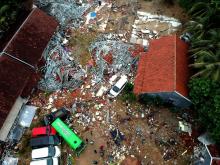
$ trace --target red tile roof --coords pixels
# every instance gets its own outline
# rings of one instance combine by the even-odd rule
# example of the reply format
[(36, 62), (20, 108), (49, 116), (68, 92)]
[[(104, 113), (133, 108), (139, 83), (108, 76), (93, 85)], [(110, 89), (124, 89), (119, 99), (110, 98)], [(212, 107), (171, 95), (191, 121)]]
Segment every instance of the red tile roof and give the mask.
[(135, 80), (134, 93), (138, 94), (145, 93), (171, 92), (177, 91), (184, 96), (188, 95), (187, 83), (189, 75), (188, 72), (188, 58), (187, 53), (188, 49), (188, 45), (177, 37), (176, 34), (172, 36), (161, 37), (160, 39), (153, 40), (150, 42), (150, 46), (148, 52), (141, 54), (139, 61), (137, 73)]
[[(35, 8), (29, 15), (24, 22), (20, 28), (17, 32), (8, 43), (4, 49), (4, 52), (6, 52), (13, 56), (14, 56), (32, 65), (36, 66), (41, 58), (42, 54), (48, 43), (50, 39), (55, 31), (58, 24), (55, 19), (45, 14), (44, 12), (37, 8)], [(3, 124), (13, 105), (17, 97), (21, 94), (31, 78), (31, 76), (34, 72), (34, 70), (24, 64), (13, 59), (5, 54), (0, 55), (0, 129)]]
[[(208, 145), (207, 147), (209, 151), (209, 154), (210, 152), (212, 159), (213, 157), (212, 164), (213, 165), (220, 165), (220, 149), (218, 144), (218, 146), (214, 144), (210, 144), (212, 145)], [(216, 158), (218, 159), (215, 159)]]
[(0, 59), (0, 107), (0, 126), (2, 126), (2, 125), (14, 103), (16, 99), (20, 94), (26, 84), (29, 77), (32, 72), (27, 66), (23, 66), (23, 64), (5, 56), (1, 56)]
[(218, 146), (214, 144), (210, 144), (212, 145), (208, 145), (207, 147), (212, 157), (215, 157), (220, 158), (220, 150), (219, 146)]
[(14, 36), (11, 41), (10, 40), (3, 51), (8, 53), (32, 65), (36, 64), (40, 58), (46, 46), (55, 30), (58, 25), (58, 23), (50, 16), (49, 16), (38, 8), (34, 8), (22, 25), (19, 30)]
[(217, 160), (213, 159), (212, 161), (212, 165), (220, 165), (220, 160)]

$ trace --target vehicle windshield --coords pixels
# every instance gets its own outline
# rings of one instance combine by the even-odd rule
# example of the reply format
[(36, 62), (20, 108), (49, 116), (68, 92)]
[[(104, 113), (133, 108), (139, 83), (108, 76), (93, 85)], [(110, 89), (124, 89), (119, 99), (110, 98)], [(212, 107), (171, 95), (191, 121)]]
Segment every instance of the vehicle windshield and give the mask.
[(54, 144), (54, 137), (52, 136), (48, 136), (49, 140), (49, 144)]
[(55, 154), (55, 147), (50, 146), (49, 149), (49, 156), (54, 156)]
[(77, 155), (78, 155), (84, 150), (86, 146), (84, 142), (83, 142), (79, 145), (80, 146), (75, 149), (77, 150), (75, 150)]
[(63, 115), (63, 111), (61, 109), (59, 112), (58, 110), (55, 114), (55, 117), (58, 117)]
[(53, 165), (53, 159), (47, 159), (47, 165)]
[(121, 90), (116, 86), (115, 85), (112, 89), (113, 91), (117, 93), (118, 92)]

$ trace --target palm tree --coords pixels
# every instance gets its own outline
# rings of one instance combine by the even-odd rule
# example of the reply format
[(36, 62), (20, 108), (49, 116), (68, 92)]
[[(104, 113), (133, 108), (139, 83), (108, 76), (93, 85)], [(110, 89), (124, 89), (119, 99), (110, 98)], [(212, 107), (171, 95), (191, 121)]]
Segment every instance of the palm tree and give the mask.
[(201, 39), (205, 36), (204, 35), (209, 29), (214, 28), (220, 27), (220, 23), (216, 20), (220, 20), (220, 11), (219, 2), (213, 2), (209, 3), (205, 2), (197, 2), (199, 3), (195, 3), (189, 11), (188, 13), (192, 16), (193, 21), (189, 21), (186, 25), (186, 31), (193, 33), (193, 38), (197, 39)]
[(193, 34), (192, 39), (201, 39), (203, 36), (205, 32), (205, 28), (204, 24), (202, 20), (192, 20), (194, 21), (189, 21), (186, 25), (186, 27), (184, 31), (184, 32), (188, 32), (192, 34)]
[(219, 81), (220, 79), (220, 24), (219, 22), (215, 20), (220, 20), (220, 10), (219, 3), (214, 1), (208, 3), (204, 2), (201, 2), (195, 3), (189, 11), (189, 12), (192, 16), (193, 21), (191, 21), (187, 24), (186, 31), (192, 34), (191, 44), (190, 49), (190, 53), (194, 60), (194, 63), (189, 66), (194, 67), (197, 72), (192, 77), (200, 76), (201, 77), (208, 77), (215, 81)]
[(192, 40), (191, 46), (190, 48), (190, 52), (192, 55), (193, 56), (201, 50), (212, 51), (215, 53), (216, 51), (220, 50), (220, 28), (216, 29), (212, 29), (205, 33), (204, 32), (204, 36), (201, 38), (199, 37), (195, 38), (195, 36)]
[(220, 81), (220, 50), (217, 51), (215, 55), (212, 51), (208, 51), (202, 50), (198, 52), (197, 51), (194, 64), (191, 64), (190, 67), (192, 67), (198, 70), (198, 72), (191, 77), (197, 77), (197, 76), (201, 77), (210, 78), (215, 81)]

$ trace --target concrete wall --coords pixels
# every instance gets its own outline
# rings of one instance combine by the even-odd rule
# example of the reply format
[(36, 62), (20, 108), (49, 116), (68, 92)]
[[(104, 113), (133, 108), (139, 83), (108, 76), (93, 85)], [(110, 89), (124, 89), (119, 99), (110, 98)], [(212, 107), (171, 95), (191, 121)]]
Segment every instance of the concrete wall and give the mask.
[(15, 121), (17, 116), (18, 116), (20, 110), (23, 104), (26, 103), (26, 100), (21, 98), (22, 97), (18, 97), (8, 115), (1, 129), (0, 130), (0, 140), (2, 141), (6, 141), (8, 135)]

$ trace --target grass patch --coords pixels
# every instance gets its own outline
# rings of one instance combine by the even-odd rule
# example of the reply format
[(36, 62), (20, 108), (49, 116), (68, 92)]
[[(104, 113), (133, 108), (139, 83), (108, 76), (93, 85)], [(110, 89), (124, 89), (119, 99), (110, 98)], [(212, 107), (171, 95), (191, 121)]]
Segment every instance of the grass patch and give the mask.
[(159, 107), (163, 105), (164, 105), (164, 103), (162, 99), (158, 96), (153, 96), (146, 94), (142, 95), (140, 95), (139, 98), (139, 102), (142, 104), (147, 105), (151, 105)]
[(136, 96), (133, 92), (134, 85), (133, 84), (129, 82), (130, 83), (127, 83), (123, 91), (121, 99), (123, 100), (121, 101), (125, 101), (134, 102), (137, 100)]
[(30, 134), (25, 134), (22, 138), (21, 144), (21, 148), (20, 148), (18, 153), (19, 157), (30, 157), (31, 149), (30, 144), (29, 146), (30, 142), (31, 136)]
[(73, 49), (72, 56), (79, 61), (79, 63), (84, 67), (91, 58), (90, 52), (89, 52), (88, 48), (94, 40), (96, 38), (97, 34), (96, 32), (87, 32), (83, 33), (78, 30), (75, 30), (70, 40), (70, 45)]

